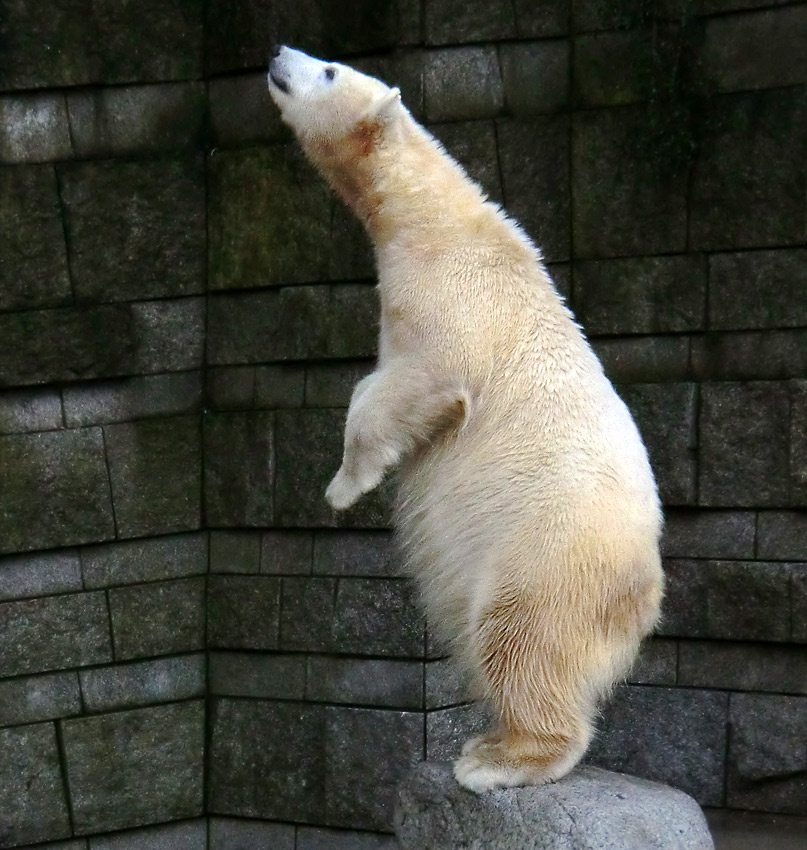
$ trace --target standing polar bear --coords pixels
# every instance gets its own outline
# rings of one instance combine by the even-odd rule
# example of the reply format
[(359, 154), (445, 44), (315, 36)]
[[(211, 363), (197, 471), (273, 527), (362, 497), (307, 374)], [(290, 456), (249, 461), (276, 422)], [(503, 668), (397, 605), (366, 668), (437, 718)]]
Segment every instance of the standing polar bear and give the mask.
[(365, 225), (375, 247), (381, 308), (378, 368), (356, 386), (348, 411), (342, 464), (325, 493), (330, 506), (341, 511), (378, 485), (387, 471), (399, 468), (401, 483), (395, 519), (409, 563), (420, 584), (430, 619), (496, 712), (496, 729), (466, 743), (454, 768), (457, 781), (472, 791), (553, 781), (568, 773), (586, 753), (598, 701), (630, 667), (641, 640), (656, 624), (663, 586), (658, 545), (661, 515), (654, 479), (637, 429), (546, 273), (537, 249), (401, 105), (399, 91), (351, 69), (282, 46), (270, 64), (269, 83), (272, 96), (309, 158)]

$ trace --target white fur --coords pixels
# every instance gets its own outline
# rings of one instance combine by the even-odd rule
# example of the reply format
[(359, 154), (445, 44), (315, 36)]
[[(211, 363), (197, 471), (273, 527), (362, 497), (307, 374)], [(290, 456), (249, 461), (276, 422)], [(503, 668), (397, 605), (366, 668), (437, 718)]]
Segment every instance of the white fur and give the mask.
[(662, 583), (658, 546), (661, 518), (655, 484), (637, 428), (554, 287), (534, 246), (400, 104), (395, 90), (342, 65), (331, 82), (323, 74), (325, 64), (285, 47), (272, 64), (272, 76), (286, 81), (288, 93), (270, 83), (271, 92), (308, 155), (366, 225), (375, 247), (382, 304), (378, 368), (357, 386), (348, 411), (343, 462), (325, 494), (334, 509), (346, 509), (396, 467), (401, 474), (396, 523), (410, 567), (419, 582), (431, 620), (498, 714), (498, 726), (487, 737), (469, 742), (454, 771), (459, 782), (471, 790), (553, 781), (573, 768), (589, 744), (597, 702), (632, 664), (640, 641), (657, 621)]

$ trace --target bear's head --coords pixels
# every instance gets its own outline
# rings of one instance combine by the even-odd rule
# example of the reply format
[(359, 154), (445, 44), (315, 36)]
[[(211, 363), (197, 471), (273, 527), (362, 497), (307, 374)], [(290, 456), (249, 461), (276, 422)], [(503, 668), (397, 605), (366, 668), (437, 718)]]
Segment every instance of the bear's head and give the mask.
[(400, 105), (400, 91), (344, 65), (322, 61), (292, 48), (282, 46), (277, 49), (269, 67), (268, 79), (271, 96), (280, 109), (282, 118), (292, 129), (301, 142), (329, 143), (338, 145), (358, 127), (391, 119)]

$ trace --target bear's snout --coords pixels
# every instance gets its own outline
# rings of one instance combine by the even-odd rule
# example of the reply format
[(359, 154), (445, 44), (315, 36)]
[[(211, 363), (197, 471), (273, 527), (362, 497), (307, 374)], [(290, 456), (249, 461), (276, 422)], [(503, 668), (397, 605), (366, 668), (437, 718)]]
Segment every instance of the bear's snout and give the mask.
[(282, 63), (281, 56), (284, 46), (276, 44), (273, 48), (273, 57), (269, 65), (269, 79), (278, 89), (286, 94), (290, 94), (288, 74)]

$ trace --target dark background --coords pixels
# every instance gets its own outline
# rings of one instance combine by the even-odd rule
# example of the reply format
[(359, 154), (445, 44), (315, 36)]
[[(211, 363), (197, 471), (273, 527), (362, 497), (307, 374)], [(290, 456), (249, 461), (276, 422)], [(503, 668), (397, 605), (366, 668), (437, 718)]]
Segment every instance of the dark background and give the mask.
[(666, 507), (664, 550), (669, 586), (662, 629), (605, 712), (591, 757), (598, 763), (675, 784), (708, 806), (784, 814), (807, 809), (807, 4), (748, 0), (398, 0), (240, 0), (0, 0), (0, 624), (0, 848), (60, 840), (61, 850), (199, 850), (388, 848), (394, 785), (413, 762), (453, 755), (461, 736), (483, 721), (427, 638), (415, 594), (390, 546), (386, 495), (373, 495), (343, 518), (330, 514), (321, 493), (339, 461), (342, 424), (351, 386), (372, 367), (377, 328), (372, 261), (364, 236), (290, 144), (265, 91), (264, 70), (274, 40), (350, 62), (401, 87), (406, 105), (532, 234), (646, 438)]

